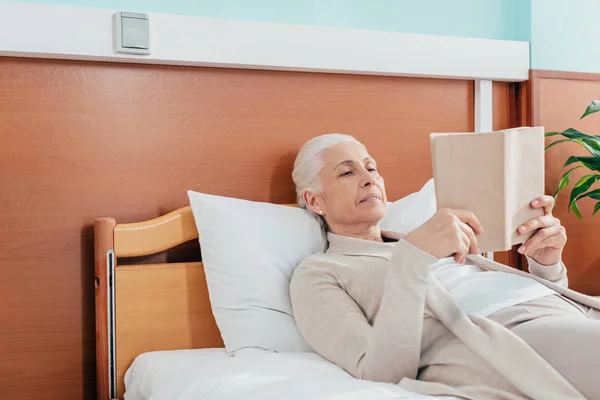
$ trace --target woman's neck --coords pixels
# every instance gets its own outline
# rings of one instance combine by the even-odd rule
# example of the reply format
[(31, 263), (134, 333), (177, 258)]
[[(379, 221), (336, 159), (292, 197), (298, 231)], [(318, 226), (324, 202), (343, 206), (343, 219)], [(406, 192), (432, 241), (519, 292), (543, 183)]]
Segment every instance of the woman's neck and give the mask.
[(383, 242), (381, 230), (378, 224), (374, 225), (352, 226), (329, 226), (331, 232), (338, 235), (350, 237), (365, 240), (375, 241), (379, 242)]

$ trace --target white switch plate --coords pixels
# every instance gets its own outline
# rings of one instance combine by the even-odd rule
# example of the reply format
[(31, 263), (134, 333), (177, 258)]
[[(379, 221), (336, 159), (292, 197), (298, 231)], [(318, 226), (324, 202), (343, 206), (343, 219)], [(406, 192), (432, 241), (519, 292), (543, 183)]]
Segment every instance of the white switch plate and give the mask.
[(149, 18), (147, 14), (130, 12), (116, 12), (113, 16), (113, 32), (114, 50), (118, 53), (125, 53), (146, 55), (150, 54), (150, 39)]

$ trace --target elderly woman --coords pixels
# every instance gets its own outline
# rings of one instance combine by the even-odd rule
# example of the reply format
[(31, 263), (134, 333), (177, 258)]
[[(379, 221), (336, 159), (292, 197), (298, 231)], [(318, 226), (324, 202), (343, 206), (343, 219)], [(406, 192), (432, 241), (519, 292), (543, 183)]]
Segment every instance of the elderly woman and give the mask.
[(358, 378), (399, 384), (406, 389), (431, 395), (449, 395), (469, 399), (600, 399), (600, 300), (567, 289), (566, 269), (560, 259), (567, 237), (560, 221), (552, 216), (553, 198), (546, 196), (532, 200), (531, 206), (544, 209), (546, 215), (524, 223), (519, 232), (537, 231), (518, 250), (528, 258), (530, 274), (478, 257), (477, 235), (484, 231), (475, 215), (466, 210), (441, 209), (425, 223), (408, 234), (381, 231), (379, 223), (384, 216), (387, 200), (384, 182), (373, 159), (362, 144), (348, 135), (328, 134), (309, 140), (298, 153), (293, 172), (300, 206), (308, 208), (320, 219), (327, 231), (328, 247), (324, 253), (307, 257), (295, 270), (290, 286), (294, 317), (303, 336), (316, 352)]

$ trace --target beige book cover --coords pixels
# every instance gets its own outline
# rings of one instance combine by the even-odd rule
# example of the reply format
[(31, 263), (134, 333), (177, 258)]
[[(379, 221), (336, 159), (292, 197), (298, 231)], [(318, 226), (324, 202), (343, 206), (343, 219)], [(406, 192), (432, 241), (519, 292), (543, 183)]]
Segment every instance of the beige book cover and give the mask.
[(438, 208), (467, 209), (473, 212), (479, 219), (486, 233), (478, 236), (478, 244), (482, 252), (508, 251), (513, 245), (523, 243), (531, 234), (519, 235), (516, 230), (521, 224), (530, 219), (544, 214), (541, 209), (531, 209), (530, 202), (535, 198), (544, 194), (544, 127), (524, 127), (484, 133), (431, 133), (431, 149), (435, 190)]

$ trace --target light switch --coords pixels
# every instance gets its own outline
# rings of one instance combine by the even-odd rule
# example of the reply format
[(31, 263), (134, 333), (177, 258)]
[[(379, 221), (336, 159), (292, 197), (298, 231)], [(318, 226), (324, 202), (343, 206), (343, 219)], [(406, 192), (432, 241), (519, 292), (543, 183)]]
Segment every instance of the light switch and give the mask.
[(115, 51), (122, 53), (145, 54), (150, 54), (149, 19), (147, 14), (128, 12), (118, 12), (113, 15), (114, 41)]

